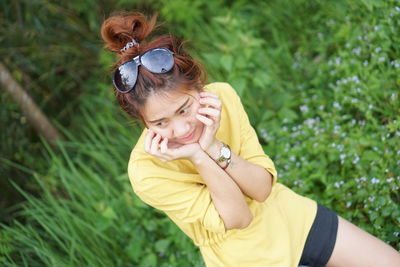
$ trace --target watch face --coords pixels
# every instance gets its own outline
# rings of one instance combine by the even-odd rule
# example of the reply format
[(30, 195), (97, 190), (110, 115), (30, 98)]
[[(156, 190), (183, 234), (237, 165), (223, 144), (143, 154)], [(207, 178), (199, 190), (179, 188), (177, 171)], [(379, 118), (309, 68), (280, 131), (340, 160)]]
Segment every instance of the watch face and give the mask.
[(226, 159), (228, 159), (230, 157), (231, 153), (231, 152), (229, 148), (224, 146), (221, 150), (221, 155)]

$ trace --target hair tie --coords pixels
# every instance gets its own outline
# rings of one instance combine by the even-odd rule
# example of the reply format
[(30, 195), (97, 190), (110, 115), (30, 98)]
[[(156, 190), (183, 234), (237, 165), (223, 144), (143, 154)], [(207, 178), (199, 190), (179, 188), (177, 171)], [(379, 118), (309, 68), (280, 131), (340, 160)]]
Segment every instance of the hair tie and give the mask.
[(139, 43), (137, 42), (132, 38), (132, 41), (127, 43), (122, 49), (119, 50), (122, 52), (123, 52), (132, 47), (137, 45), (138, 47)]

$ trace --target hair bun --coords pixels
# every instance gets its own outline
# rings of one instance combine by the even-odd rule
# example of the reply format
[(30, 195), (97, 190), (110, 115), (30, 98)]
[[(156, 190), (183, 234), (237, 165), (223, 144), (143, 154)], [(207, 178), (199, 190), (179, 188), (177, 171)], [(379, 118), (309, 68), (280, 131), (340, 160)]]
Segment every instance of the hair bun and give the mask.
[(110, 17), (105, 20), (102, 25), (101, 30), (101, 34), (104, 41), (106, 42), (105, 47), (111, 51), (120, 53), (120, 50), (125, 47), (126, 44), (134, 39), (138, 43), (142, 42), (153, 30), (155, 28), (157, 17), (157, 15), (153, 15), (151, 18), (147, 18), (146, 16), (141, 13), (133, 12), (124, 12)]

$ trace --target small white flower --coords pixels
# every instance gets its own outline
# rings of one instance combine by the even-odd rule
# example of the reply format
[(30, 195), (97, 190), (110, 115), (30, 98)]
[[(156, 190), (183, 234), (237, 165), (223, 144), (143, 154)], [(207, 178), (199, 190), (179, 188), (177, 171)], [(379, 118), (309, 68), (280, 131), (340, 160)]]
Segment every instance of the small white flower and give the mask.
[(379, 59), (378, 59), (380, 62), (384, 62), (385, 61), (385, 57), (379, 57)]
[(289, 169), (289, 166), (288, 165), (284, 165), (284, 169), (287, 170)]
[(343, 152), (344, 150), (344, 145), (343, 144), (339, 144), (337, 147), (337, 148), (339, 152)]
[(301, 112), (306, 113), (310, 110), (309, 109), (307, 105), (304, 105), (300, 106), (300, 108)]
[(364, 66), (368, 66), (369, 63), (368, 60), (365, 60), (363, 63)]
[(376, 49), (375, 47), (375, 52), (378, 53), (383, 49), (381, 47), (377, 47)]
[(261, 134), (264, 139), (268, 139), (268, 134), (266, 129), (264, 128), (261, 129)]
[(349, 208), (350, 207), (352, 203), (351, 202), (347, 202), (346, 204), (346, 208)]
[(352, 162), (354, 163), (352, 164), (357, 164), (358, 163), (360, 159), (358, 155), (356, 154), (355, 153), (355, 158)]
[(334, 102), (333, 107), (340, 110), (342, 109), (342, 107), (338, 102)]
[(352, 51), (355, 55), (359, 56), (361, 53), (361, 48), (359, 47), (355, 48), (353, 48)]
[(380, 180), (374, 177), (371, 179), (371, 183), (373, 184), (377, 184), (380, 183)]

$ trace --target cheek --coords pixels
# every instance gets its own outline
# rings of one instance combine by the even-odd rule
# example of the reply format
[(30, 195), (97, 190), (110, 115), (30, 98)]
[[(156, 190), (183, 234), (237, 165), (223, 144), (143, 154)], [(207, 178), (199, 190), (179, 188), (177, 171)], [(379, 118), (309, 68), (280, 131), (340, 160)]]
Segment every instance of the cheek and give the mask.
[(151, 127), (148, 129), (150, 129), (157, 134), (160, 134), (163, 138), (168, 137), (170, 136), (168, 136), (168, 132), (167, 130), (158, 128)]

